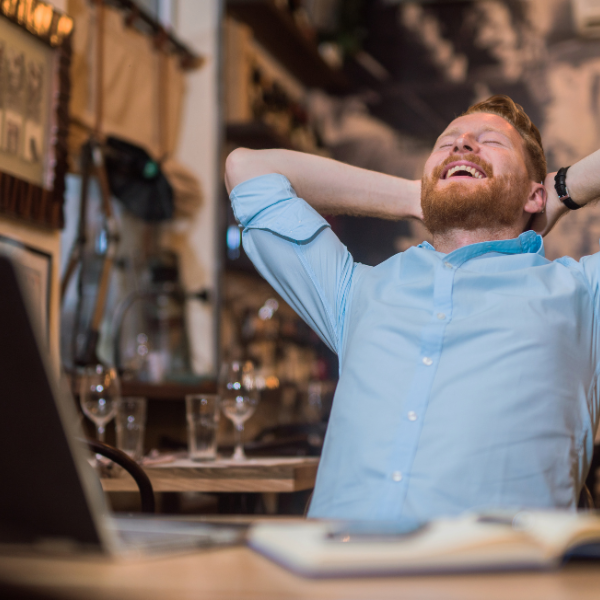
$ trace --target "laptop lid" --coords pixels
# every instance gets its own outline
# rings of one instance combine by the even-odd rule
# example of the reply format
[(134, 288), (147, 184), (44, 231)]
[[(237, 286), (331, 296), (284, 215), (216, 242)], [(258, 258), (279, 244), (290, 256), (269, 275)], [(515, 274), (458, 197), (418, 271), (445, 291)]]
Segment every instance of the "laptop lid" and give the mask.
[(116, 537), (104, 526), (103, 520), (108, 513), (99, 481), (87, 461), (85, 448), (75, 438), (82, 437), (74, 402), (66, 388), (60, 390), (47, 361), (47, 350), (40, 345), (38, 335), (33, 326), (17, 270), (9, 259), (0, 255), (0, 481), (2, 485), (0, 496), (0, 544), (80, 545), (93, 550), (117, 551)]

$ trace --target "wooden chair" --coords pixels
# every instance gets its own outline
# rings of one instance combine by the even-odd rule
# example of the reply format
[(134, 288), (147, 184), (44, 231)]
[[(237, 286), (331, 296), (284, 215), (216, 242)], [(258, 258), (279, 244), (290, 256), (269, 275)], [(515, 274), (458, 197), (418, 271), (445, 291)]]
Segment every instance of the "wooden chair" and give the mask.
[(596, 444), (594, 448), (590, 469), (580, 496), (578, 508), (591, 509), (600, 507), (600, 498), (596, 497), (598, 472), (600, 468), (600, 444)]
[(132, 476), (138, 487), (141, 501), (141, 511), (144, 513), (155, 513), (155, 502), (154, 491), (150, 480), (144, 471), (135, 461), (122, 451), (107, 444), (92, 439), (83, 440), (93, 453), (106, 457), (127, 471)]

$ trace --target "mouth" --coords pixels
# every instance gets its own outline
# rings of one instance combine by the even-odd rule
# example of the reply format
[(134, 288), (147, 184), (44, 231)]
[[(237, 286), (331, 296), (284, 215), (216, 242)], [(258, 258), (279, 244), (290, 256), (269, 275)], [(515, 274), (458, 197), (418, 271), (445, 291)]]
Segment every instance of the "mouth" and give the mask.
[(474, 163), (467, 161), (456, 161), (448, 164), (442, 172), (440, 179), (479, 179), (485, 179), (487, 176), (483, 169)]

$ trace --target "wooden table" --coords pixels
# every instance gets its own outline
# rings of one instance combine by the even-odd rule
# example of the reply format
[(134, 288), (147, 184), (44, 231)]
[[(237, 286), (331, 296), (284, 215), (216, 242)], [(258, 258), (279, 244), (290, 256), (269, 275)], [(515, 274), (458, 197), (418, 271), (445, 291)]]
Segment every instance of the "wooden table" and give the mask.
[(596, 563), (568, 565), (556, 573), (510, 573), (417, 577), (400, 577), (324, 580), (309, 580), (293, 575), (245, 547), (196, 552), (192, 554), (119, 563), (105, 559), (29, 558), (14, 556), (0, 556), (0, 583), (17, 585), (48, 594), (52, 598), (72, 600), (295, 600), (542, 600), (597, 600), (600, 596), (600, 565)]
[[(314, 488), (319, 458), (315, 457), (295, 458), (257, 458), (244, 461), (220, 460), (210, 463), (194, 462), (188, 459), (180, 459), (170, 463), (144, 467), (156, 492), (292, 492)], [(136, 491), (137, 487), (133, 479), (123, 472), (119, 478), (102, 478), (103, 489), (108, 492)]]

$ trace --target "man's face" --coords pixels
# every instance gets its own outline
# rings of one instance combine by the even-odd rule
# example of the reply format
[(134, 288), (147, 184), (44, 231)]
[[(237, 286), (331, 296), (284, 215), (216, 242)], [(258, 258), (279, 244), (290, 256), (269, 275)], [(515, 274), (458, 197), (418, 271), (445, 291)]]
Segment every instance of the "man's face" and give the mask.
[(461, 117), (453, 121), (438, 139), (424, 169), (421, 200), (425, 224), (432, 233), (442, 233), (450, 229), (472, 230), (482, 228), (493, 229), (515, 225), (523, 219), (523, 209), (530, 192), (530, 182), (527, 170), (524, 143), (518, 131), (503, 118), (492, 114), (479, 113)]

